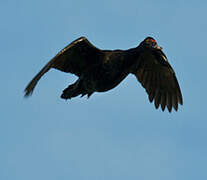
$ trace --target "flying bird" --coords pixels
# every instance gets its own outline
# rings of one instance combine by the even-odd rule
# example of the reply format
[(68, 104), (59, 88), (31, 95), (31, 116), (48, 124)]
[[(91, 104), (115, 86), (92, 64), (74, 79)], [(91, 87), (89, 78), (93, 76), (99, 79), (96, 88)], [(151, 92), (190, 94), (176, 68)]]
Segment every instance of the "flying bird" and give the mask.
[(95, 92), (104, 92), (114, 88), (124, 79), (130, 74), (135, 75), (137, 79), (145, 89), (148, 95), (150, 102), (154, 102), (156, 109), (160, 106), (163, 112), (167, 106), (167, 108), (170, 113), (173, 107), (177, 112), (178, 108), (178, 104), (183, 104), (183, 100), (181, 92), (175, 73), (161, 47), (159, 46), (154, 38), (150, 37), (145, 38), (137, 47), (126, 50), (102, 50), (96, 47), (84, 37), (81, 37), (71, 43), (63, 49), (43, 67), (39, 73), (32, 79), (25, 89), (25, 97), (30, 96), (41, 77), (52, 68), (68, 73), (72, 73), (78, 76), (78, 80), (73, 84), (69, 85), (62, 93), (61, 98), (66, 99), (70, 99), (79, 95), (83, 96), (86, 95), (89, 97)]

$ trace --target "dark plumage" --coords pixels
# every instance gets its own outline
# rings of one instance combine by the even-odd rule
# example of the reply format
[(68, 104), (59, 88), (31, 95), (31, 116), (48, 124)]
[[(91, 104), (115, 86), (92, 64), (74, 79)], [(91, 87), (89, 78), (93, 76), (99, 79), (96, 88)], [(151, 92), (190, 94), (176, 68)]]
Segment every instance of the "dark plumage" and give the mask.
[(134, 74), (138, 80), (146, 90), (148, 94), (150, 102), (154, 101), (155, 107), (158, 108), (160, 104), (163, 112), (166, 106), (171, 113), (172, 107), (177, 111), (178, 107), (178, 103), (182, 105), (183, 103), (181, 91), (174, 72), (161, 48), (153, 38), (148, 37), (135, 48), (124, 50), (101, 50), (92, 45), (85, 37), (81, 37), (70, 44), (62, 50), (44, 66), (42, 70), (35, 76), (25, 89), (25, 96), (31, 95), (38, 81), (51, 67), (67, 73), (72, 73), (78, 76), (79, 78), (75, 83), (68, 86), (62, 93), (61, 98), (68, 99), (81, 95), (86, 95), (89, 97), (95, 92), (102, 92), (110, 90), (116, 86), (130, 73)]

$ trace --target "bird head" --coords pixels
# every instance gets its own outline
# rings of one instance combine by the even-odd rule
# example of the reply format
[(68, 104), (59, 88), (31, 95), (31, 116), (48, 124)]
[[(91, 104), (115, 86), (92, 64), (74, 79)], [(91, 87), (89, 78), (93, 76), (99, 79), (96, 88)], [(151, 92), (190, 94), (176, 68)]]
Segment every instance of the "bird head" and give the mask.
[(155, 39), (151, 37), (148, 37), (143, 40), (145, 41), (142, 41), (141, 45), (145, 45), (144, 46), (157, 49), (162, 50), (162, 48), (160, 45), (159, 47)]

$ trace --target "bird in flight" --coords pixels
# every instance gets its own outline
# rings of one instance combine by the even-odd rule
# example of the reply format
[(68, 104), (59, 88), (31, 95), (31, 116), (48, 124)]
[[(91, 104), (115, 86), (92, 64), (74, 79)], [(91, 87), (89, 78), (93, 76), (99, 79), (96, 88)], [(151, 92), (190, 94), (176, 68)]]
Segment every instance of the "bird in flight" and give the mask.
[(95, 92), (104, 92), (114, 88), (125, 78), (130, 74), (135, 75), (137, 79), (145, 89), (148, 95), (150, 102), (154, 102), (156, 109), (160, 106), (163, 112), (167, 106), (167, 108), (170, 113), (173, 107), (177, 112), (178, 108), (178, 104), (183, 104), (183, 100), (182, 95), (175, 73), (162, 49), (157, 43), (155, 39), (151, 37), (145, 38), (137, 47), (126, 50), (103, 50), (99, 49), (92, 44), (84, 37), (80, 37), (61, 50), (55, 57), (50, 60), (30, 82), (25, 89), (25, 97), (30, 96), (41, 77), (52, 68), (68, 73), (72, 73), (78, 76), (78, 80), (73, 84), (69, 85), (62, 93), (61, 98), (66, 99), (70, 99), (79, 95), (83, 96), (86, 95), (89, 97)]

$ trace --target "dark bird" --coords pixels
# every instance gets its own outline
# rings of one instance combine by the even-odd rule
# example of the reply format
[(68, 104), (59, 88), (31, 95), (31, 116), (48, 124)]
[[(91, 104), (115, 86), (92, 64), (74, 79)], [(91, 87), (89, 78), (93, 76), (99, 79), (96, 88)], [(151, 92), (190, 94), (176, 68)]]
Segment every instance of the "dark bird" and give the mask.
[(65, 89), (63, 91), (61, 98), (66, 99), (70, 99), (79, 95), (83, 96), (86, 95), (89, 97), (95, 92), (105, 92), (115, 87), (130, 73), (134, 74), (145, 89), (148, 94), (149, 100), (151, 103), (154, 99), (154, 102), (156, 109), (161, 106), (163, 112), (166, 106), (171, 113), (173, 107), (177, 112), (178, 104), (183, 104), (182, 94), (174, 71), (170, 65), (165, 54), (163, 53), (162, 49), (152, 37), (148, 37), (141, 42), (138, 47), (125, 50), (100, 50), (93, 45), (84, 37), (80, 37), (63, 49), (43, 67), (41, 71), (32, 79), (25, 89), (25, 96), (31, 95), (37, 83), (44, 74), (52, 68), (54, 68), (67, 73), (72, 73), (80, 78), (75, 83), (70, 85)]

